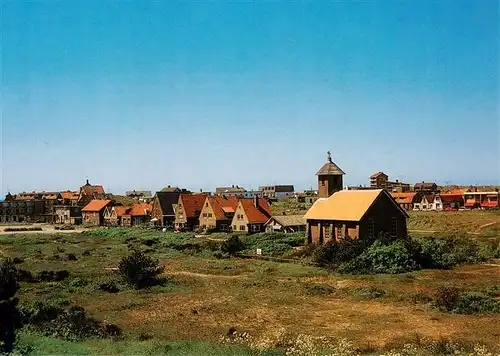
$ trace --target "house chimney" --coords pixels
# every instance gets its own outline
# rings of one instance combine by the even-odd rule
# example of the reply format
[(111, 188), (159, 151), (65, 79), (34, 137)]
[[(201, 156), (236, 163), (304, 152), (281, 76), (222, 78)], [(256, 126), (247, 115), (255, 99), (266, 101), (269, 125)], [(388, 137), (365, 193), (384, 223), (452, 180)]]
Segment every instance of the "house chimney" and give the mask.
[(254, 198), (254, 206), (257, 208), (259, 208), (259, 199), (258, 195), (255, 195)]
[(90, 185), (89, 182), (88, 178), (87, 180), (86, 178), (86, 185)]
[(235, 188), (235, 185), (232, 185), (232, 188)]

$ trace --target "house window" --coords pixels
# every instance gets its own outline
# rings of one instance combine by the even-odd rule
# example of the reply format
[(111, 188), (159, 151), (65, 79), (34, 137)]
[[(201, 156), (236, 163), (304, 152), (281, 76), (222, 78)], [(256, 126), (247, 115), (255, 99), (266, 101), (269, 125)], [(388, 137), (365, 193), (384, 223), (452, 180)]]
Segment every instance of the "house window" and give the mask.
[(251, 231), (254, 232), (259, 232), (260, 230), (260, 225), (251, 225)]
[(237, 231), (237, 225), (233, 225), (233, 231)]
[(397, 237), (397, 219), (396, 217), (392, 217), (391, 224), (391, 237)]
[(325, 235), (326, 239), (331, 239), (333, 234), (333, 224), (327, 224), (325, 228)]
[(240, 230), (241, 231), (245, 231), (246, 229), (245, 225), (240, 225), (239, 231)]
[(369, 218), (368, 221), (367, 231), (369, 239), (370, 238), (374, 238), (375, 232), (375, 223), (373, 218)]
[(208, 213), (208, 217), (211, 218), (212, 216), (212, 214), (210, 213)]
[(228, 229), (228, 225), (226, 224), (222, 224), (221, 223), (220, 228), (222, 231), (227, 231)]
[(202, 225), (202, 229), (205, 230), (206, 229), (206, 225)]
[(340, 239), (344, 237), (343, 234), (342, 227), (343, 226), (339, 224), (338, 226), (337, 224), (337, 239)]
[(203, 217), (206, 218), (207, 217), (207, 213), (203, 213)]

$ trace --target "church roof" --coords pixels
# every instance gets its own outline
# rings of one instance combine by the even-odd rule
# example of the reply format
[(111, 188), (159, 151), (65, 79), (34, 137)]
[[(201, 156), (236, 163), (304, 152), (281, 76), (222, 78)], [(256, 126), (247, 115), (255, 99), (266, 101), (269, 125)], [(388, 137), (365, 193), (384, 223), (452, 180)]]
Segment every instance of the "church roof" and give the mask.
[(331, 154), (332, 153), (328, 152), (328, 157), (327, 161), (316, 174), (317, 175), (344, 175), (345, 173), (332, 161)]

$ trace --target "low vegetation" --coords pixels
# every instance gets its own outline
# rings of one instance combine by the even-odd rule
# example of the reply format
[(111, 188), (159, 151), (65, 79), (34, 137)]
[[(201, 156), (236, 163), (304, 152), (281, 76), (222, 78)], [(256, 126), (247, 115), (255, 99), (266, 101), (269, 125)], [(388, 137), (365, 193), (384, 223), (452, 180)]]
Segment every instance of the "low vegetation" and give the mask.
[[(439, 239), (422, 237), (393, 242), (383, 238), (366, 246), (354, 241), (320, 247), (304, 246), (304, 234), (207, 235), (198, 238), (191, 233), (178, 234), (147, 229), (110, 228), (93, 230), (84, 233), (4, 235), (0, 237), (0, 257), (10, 258), (10, 267), (21, 287), (16, 294), (24, 326), (17, 336), (16, 351), (21, 354), (114, 354), (305, 355), (316, 349), (319, 353), (393, 355), (415, 349), (423, 355), (440, 354), (438, 350), (451, 350), (457, 354), (468, 355), (499, 351), (494, 330), (498, 329), (498, 266), (476, 263), (490, 258), (498, 246), (472, 239), (448, 238)], [(265, 256), (279, 257), (279, 261), (294, 261), (289, 263), (250, 259), (259, 247)], [(444, 288), (457, 288), (454, 294), (440, 291)], [(440, 338), (435, 337), (436, 324), (440, 329)]]

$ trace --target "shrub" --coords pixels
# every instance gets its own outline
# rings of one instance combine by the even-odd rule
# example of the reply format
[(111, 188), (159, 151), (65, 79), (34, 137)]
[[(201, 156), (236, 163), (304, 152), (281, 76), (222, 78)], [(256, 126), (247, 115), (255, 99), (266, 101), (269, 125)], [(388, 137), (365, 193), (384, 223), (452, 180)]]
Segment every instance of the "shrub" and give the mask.
[(0, 351), (11, 352), (15, 341), (15, 330), (21, 326), (21, 320), (19, 311), (17, 306), (18, 302), (18, 299), (14, 297), (19, 288), (19, 284), (17, 280), (17, 271), (12, 260), (6, 260), (4, 261), (0, 261), (0, 338)]
[(232, 235), (231, 237), (223, 242), (220, 247), (221, 252), (224, 254), (234, 255), (243, 250), (245, 246), (244, 245), (241, 241), (237, 235)]
[(500, 313), (500, 301), (493, 297), (481, 292), (466, 292), (459, 295), (453, 310), (455, 313), (462, 314), (496, 314)]
[(116, 281), (112, 279), (108, 279), (99, 283), (98, 286), (99, 290), (110, 293), (118, 293), (120, 290), (116, 284)]
[(162, 273), (164, 269), (164, 266), (159, 264), (157, 260), (153, 260), (151, 257), (147, 256), (142, 252), (135, 250), (128, 256), (122, 258), (119, 264), (119, 272), (125, 279), (129, 283), (135, 286), (136, 289), (140, 289), (154, 285), (158, 283), (157, 275)]
[(346, 273), (358, 274), (381, 273), (388, 273), (392, 274), (408, 272), (417, 269), (417, 264), (412, 258), (412, 254), (406, 247), (404, 241), (397, 241), (388, 245), (384, 245), (377, 241), (367, 249), (360, 255), (352, 260), (341, 265), (339, 271)]
[(62, 281), (68, 278), (70, 274), (67, 270), (53, 271), (42, 270), (37, 276), (36, 279), (37, 281), (46, 282), (57, 282)]
[(76, 288), (83, 287), (89, 283), (84, 279), (80, 278), (76, 277), (78, 278), (74, 278), (69, 282), (69, 286), (73, 288)]
[(58, 306), (45, 304), (41, 302), (37, 301), (23, 308), (22, 311), (24, 323), (31, 329), (40, 333), (46, 336), (56, 337), (71, 341), (77, 341), (93, 337), (103, 338), (110, 336), (117, 336), (122, 332), (115, 324), (104, 325), (97, 320), (87, 315), (85, 309), (79, 306), (71, 306), (64, 308)]
[(452, 311), (457, 303), (460, 293), (460, 289), (455, 287), (445, 286), (439, 288), (435, 294), (435, 300), (434, 304), (439, 310), (444, 311)]
[(362, 240), (347, 238), (337, 242), (329, 242), (323, 246), (314, 250), (313, 255), (313, 260), (321, 266), (336, 267), (343, 263), (351, 260), (360, 255), (367, 245)]
[(307, 293), (311, 295), (327, 295), (331, 294), (335, 292), (335, 288), (333, 286), (326, 284), (306, 284), (305, 288), (306, 288)]
[(72, 253), (68, 253), (70, 254), (67, 254), (67, 260), (70, 261), (76, 261), (77, 259), (76, 255)]
[(347, 289), (348, 294), (360, 299), (364, 299), (367, 300), (380, 298), (386, 295), (385, 291), (376, 287), (370, 286), (358, 286), (360, 287), (355, 287)]

